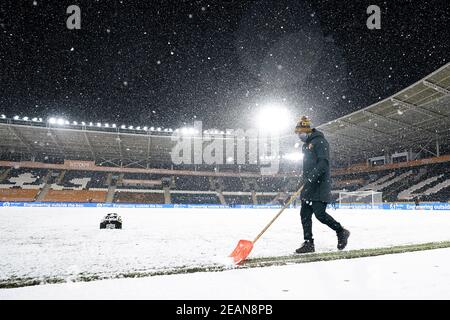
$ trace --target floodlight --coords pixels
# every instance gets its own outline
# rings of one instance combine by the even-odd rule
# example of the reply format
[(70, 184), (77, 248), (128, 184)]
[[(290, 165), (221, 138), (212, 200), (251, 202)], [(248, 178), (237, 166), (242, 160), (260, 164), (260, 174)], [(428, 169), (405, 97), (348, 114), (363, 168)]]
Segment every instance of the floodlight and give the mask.
[(260, 130), (264, 131), (273, 132), (279, 132), (288, 127), (292, 119), (292, 117), (289, 113), (287, 109), (283, 106), (274, 104), (275, 105), (268, 105), (261, 110), (256, 119), (257, 121), (257, 126)]

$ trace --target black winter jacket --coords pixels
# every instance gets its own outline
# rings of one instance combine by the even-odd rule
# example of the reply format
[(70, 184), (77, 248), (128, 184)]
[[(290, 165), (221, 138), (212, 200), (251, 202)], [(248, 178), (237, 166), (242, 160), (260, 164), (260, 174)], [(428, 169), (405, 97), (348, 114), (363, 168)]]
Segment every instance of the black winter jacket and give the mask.
[(304, 187), (301, 194), (301, 199), (308, 201), (320, 201), (328, 203), (331, 202), (331, 186), (330, 163), (330, 152), (329, 145), (322, 132), (315, 129), (313, 131), (309, 136), (302, 148), (303, 152), (303, 183)]

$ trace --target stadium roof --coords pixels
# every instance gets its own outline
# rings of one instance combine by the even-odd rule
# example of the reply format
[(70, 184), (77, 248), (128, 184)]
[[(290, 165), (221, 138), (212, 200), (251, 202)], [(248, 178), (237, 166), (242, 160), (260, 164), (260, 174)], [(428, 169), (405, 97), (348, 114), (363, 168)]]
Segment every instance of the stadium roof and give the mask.
[(450, 62), (424, 78), (394, 95), (360, 110), (319, 126), (319, 130), (323, 131), (329, 139), (335, 159), (347, 160), (352, 158), (376, 156), (387, 152), (391, 153), (405, 151), (411, 149), (418, 151), (425, 148), (432, 143), (448, 144), (450, 135)]
[[(382, 154), (386, 152), (392, 153), (412, 149), (416, 152), (427, 148), (430, 143), (435, 143), (436, 139), (445, 145), (450, 139), (450, 63), (412, 85), (392, 96), (358, 111), (319, 126), (329, 139), (334, 159), (338, 161), (353, 162)], [(171, 152), (176, 142), (171, 140), (172, 132), (161, 130), (141, 130), (111, 127), (103, 128), (85, 125), (65, 123), (61, 124), (15, 118), (9, 119), (2, 115), (0, 119), (0, 152), (22, 154), (31, 156), (48, 156), (79, 160), (93, 160), (117, 165), (121, 163), (142, 165), (171, 163)], [(291, 134), (281, 141), (280, 149), (282, 153), (292, 150), (297, 138)]]
[(35, 155), (44, 155), (69, 159), (106, 161), (111, 164), (124, 163), (129, 163), (147, 159), (153, 162), (170, 162), (170, 150), (174, 144), (171, 140), (171, 136), (167, 134), (161, 134), (146, 132), (140, 133), (131, 133), (85, 127), (81, 128), (66, 128), (55, 126), (34, 124), (30, 125), (11, 123), (0, 123), (0, 148), (5, 151)]

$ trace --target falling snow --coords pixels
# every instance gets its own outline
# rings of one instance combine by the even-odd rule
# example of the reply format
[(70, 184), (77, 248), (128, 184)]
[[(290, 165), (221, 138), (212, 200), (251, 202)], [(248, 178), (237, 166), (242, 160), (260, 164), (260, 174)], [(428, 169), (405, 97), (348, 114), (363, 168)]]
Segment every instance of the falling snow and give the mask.
[[(157, 126), (180, 126), (194, 111), (208, 127), (247, 128), (251, 123), (255, 112), (270, 101), (288, 107), (296, 116), (314, 106), (313, 122), (319, 124), (349, 113), (387, 97), (440, 67), (448, 60), (448, 40), (443, 30), (450, 29), (449, 22), (444, 16), (448, 9), (445, 1), (437, 3), (415, 2), (410, 4), (408, 14), (396, 15), (396, 19), (384, 20), (382, 32), (370, 32), (365, 29), (361, 7), (353, 3), (340, 7), (328, 1), (281, 1), (238, 2), (231, 6), (209, 3), (182, 2), (162, 7), (151, 3), (138, 4), (121, 0), (114, 6), (101, 1), (95, 2), (95, 10), (85, 10), (81, 4), (84, 22), (81, 31), (68, 31), (65, 26), (66, 15), (58, 7), (46, 6), (46, 11), (39, 11), (40, 22), (35, 15), (42, 3), (37, 0), (30, 0), (29, 4), (34, 10), (23, 10), (18, 2), (10, 6), (0, 5), (1, 12), (9, 12), (0, 22), (0, 70), (7, 70), (9, 80), (2, 88), (0, 99), (1, 113), (47, 117), (62, 114), (74, 120), (95, 119), (112, 122), (120, 119), (128, 123), (137, 123), (144, 120)], [(392, 14), (405, 10), (400, 4), (382, 2), (382, 11)], [(147, 116), (149, 101), (158, 109), (158, 115)], [(40, 101), (42, 96), (52, 97), (45, 104)], [(55, 23), (45, 24), (50, 18)], [(128, 112), (131, 104), (134, 112)]]

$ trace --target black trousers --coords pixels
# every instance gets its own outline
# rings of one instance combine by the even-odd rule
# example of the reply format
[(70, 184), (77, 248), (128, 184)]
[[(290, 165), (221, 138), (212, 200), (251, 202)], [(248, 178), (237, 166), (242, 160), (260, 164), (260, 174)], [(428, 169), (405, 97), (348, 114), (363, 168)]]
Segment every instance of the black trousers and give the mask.
[(342, 227), (340, 223), (333, 219), (330, 215), (325, 212), (327, 204), (325, 202), (317, 201), (306, 201), (302, 200), (301, 204), (301, 208), (300, 215), (303, 228), (304, 240), (313, 240), (312, 229), (312, 215), (314, 214), (321, 223), (325, 224), (336, 232), (342, 229)]

